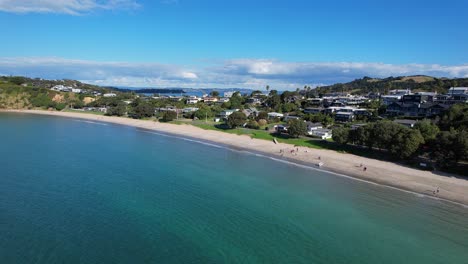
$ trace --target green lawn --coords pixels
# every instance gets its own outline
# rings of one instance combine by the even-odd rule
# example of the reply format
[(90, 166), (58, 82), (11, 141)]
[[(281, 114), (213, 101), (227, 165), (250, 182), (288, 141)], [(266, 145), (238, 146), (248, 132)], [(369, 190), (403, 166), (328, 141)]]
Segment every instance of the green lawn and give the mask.
[(220, 123), (208, 122), (210, 123), (200, 122), (192, 122), (187, 123), (207, 130), (213, 130), (228, 133), (240, 135), (248, 135), (252, 138), (273, 141), (274, 138), (276, 138), (278, 142), (290, 144), (298, 146), (308, 147), (312, 148), (321, 149), (325, 148), (322, 140), (312, 138), (308, 137), (295, 138), (291, 138), (286, 135), (279, 135), (269, 132), (270, 131), (251, 129), (245, 128), (241, 128), (229, 129), (225, 127)]
[(66, 112), (79, 113), (89, 114), (98, 115), (104, 115), (105, 113), (98, 111), (83, 111), (71, 109), (66, 109), (62, 110), (62, 112)]

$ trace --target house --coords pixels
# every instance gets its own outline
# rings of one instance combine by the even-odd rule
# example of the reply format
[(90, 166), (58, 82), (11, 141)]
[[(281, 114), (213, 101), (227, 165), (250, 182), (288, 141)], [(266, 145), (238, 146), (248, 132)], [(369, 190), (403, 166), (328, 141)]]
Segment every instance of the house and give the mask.
[(310, 135), (312, 135), (312, 132), (315, 130), (324, 128), (322, 127), (324, 126), (320, 123), (306, 122), (307, 126), (307, 133)]
[(301, 118), (297, 116), (287, 116), (285, 117), (284, 117), (283, 121), (288, 122), (286, 121), (293, 120), (297, 120)]
[(322, 113), (326, 110), (323, 108), (317, 108), (307, 107), (309, 108), (305, 108), (304, 111), (305, 114), (317, 114)]
[(236, 94), (236, 91), (227, 91), (229, 92), (224, 92), (223, 97), (230, 98), (234, 95), (235, 92)]
[(413, 128), (414, 126), (417, 122), (417, 120), (401, 119), (397, 119), (393, 121), (396, 123), (410, 128)]
[(214, 103), (218, 101), (218, 98), (216, 97), (203, 97), (203, 101), (206, 103)]
[(392, 116), (398, 116), (421, 117), (431, 117), (439, 114), (446, 110), (449, 106), (448, 104), (444, 104), (431, 102), (421, 103), (399, 103), (395, 102), (387, 106), (387, 110), (386, 111), (387, 115)]
[(245, 109), (242, 111), (248, 118), (251, 115), (255, 116), (254, 117), (258, 115), (259, 111), (256, 108), (252, 107), (251, 108)]
[(335, 116), (335, 120), (338, 122), (349, 122), (354, 120), (355, 116), (353, 113), (354, 112), (347, 112), (339, 111), (341, 112), (337, 112)]
[(199, 108), (193, 107), (187, 107), (189, 108), (185, 108), (181, 111), (184, 113), (190, 113), (195, 112), (199, 110)]
[(218, 103), (222, 103), (220, 104), (225, 103), (226, 103), (230, 101), (230, 98), (224, 97), (223, 98), (219, 98), (218, 101)]
[(308, 131), (308, 134), (312, 136), (321, 138), (322, 139), (328, 139), (332, 138), (332, 130), (330, 129), (319, 128), (319, 129)]
[(70, 90), (74, 93), (82, 93), (82, 89), (74, 88), (73, 88)]
[(197, 104), (201, 99), (202, 98), (197, 98), (196, 96), (192, 96), (190, 97), (186, 100), (186, 104)]
[(269, 113), (268, 114), (268, 118), (271, 119), (278, 118), (282, 118), (284, 115), (280, 113), (275, 112), (271, 112)]
[(367, 109), (354, 109), (353, 111), (354, 115), (359, 116), (371, 116), (372, 114), (372, 112)]
[(103, 94), (103, 97), (114, 97), (118, 96), (114, 93), (107, 93)]
[(253, 105), (260, 104), (261, 102), (262, 101), (258, 98), (250, 97), (252, 98), (248, 98), (246, 101), (246, 103)]
[(447, 95), (453, 95), (468, 94), (468, 87), (451, 87), (448, 91)]
[(238, 109), (230, 109), (222, 111), (219, 115), (219, 117), (223, 119), (227, 119), (231, 114), (238, 111)]

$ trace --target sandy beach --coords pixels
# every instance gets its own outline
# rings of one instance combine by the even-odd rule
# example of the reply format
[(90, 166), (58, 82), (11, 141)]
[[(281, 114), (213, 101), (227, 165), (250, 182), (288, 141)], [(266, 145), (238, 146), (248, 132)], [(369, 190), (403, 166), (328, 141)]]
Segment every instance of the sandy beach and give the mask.
[[(423, 171), (403, 166), (390, 162), (376, 160), (349, 154), (344, 154), (329, 150), (319, 150), (310, 148), (300, 147), (298, 152), (295, 146), (287, 144), (270, 142), (265, 140), (253, 139), (245, 135), (238, 135), (202, 129), (191, 125), (179, 125), (117, 117), (112, 117), (81, 113), (33, 110), (0, 110), (4, 112), (10, 112), (56, 116), (85, 119), (93, 121), (111, 123), (136, 127), (179, 136), (199, 139), (205, 141), (215, 142), (238, 149), (250, 150), (268, 156), (318, 168), (317, 164), (323, 162), (321, 169), (388, 186), (425, 195), (438, 199), (448, 200), (468, 206), (468, 181), (446, 173)], [(440, 191), (435, 197), (433, 193), (438, 187)]]

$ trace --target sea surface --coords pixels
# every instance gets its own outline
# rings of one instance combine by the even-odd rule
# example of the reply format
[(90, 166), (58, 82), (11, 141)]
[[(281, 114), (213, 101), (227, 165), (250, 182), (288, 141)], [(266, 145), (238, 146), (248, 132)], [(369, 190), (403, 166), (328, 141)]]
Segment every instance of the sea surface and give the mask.
[(247, 153), (162, 135), (136, 128), (72, 119), (32, 115), (0, 113), (0, 263), (10, 264), (23, 263), (100, 263), (334, 263), (423, 263), (468, 263), (468, 209), (465, 207), (294, 165)]

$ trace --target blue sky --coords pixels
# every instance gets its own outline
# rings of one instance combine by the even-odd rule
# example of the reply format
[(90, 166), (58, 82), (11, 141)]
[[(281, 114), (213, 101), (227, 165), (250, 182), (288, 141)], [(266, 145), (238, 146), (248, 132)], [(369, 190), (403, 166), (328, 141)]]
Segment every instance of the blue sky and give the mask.
[(417, 74), (453, 77), (468, 77), (468, 21), (465, 16), (468, 6), (468, 1), (457, 0), (437, 1), (406, 0), (378, 1), (355, 0), (351, 1), (312, 1), (292, 0), (286, 1), (247, 0), (226, 1), (198, 0), (44, 0), (0, 0), (0, 28), (4, 41), (0, 41), (0, 74), (26, 75), (33, 77), (78, 79), (92, 83), (108, 85), (164, 87), (243, 87), (257, 89), (267, 84), (278, 89), (292, 89), (306, 85), (316, 85), (347, 81), (365, 76), (382, 77)]

